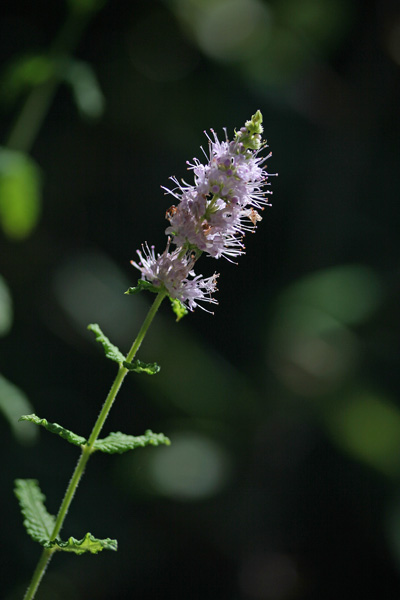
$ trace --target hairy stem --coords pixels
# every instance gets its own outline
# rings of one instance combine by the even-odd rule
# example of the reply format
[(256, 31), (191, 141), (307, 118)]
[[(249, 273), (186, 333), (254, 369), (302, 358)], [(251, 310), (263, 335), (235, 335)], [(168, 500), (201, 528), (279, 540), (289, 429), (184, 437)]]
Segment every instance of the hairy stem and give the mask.
[[(63, 525), (67, 513), (85, 469), (87, 463), (93, 450), (93, 447), (100, 433), (128, 370), (120, 364), (117, 374), (86, 444), (82, 446), (82, 452), (74, 471), (61, 504), (51, 536), (51, 541), (56, 539)], [(126, 362), (132, 362), (166, 294), (165, 292), (159, 292), (152, 305), (126, 358)], [(30, 584), (24, 597), (24, 600), (32, 600), (35, 595), (48, 564), (56, 548), (49, 549), (45, 548), (42, 553), (34, 573)]]

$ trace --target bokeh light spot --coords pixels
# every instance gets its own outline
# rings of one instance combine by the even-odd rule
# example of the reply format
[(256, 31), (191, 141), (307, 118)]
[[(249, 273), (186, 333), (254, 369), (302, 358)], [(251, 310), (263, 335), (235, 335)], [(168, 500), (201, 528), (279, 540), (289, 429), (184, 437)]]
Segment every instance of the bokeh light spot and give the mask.
[(266, 5), (254, 0), (221, 0), (209, 4), (200, 17), (194, 24), (198, 42), (205, 53), (214, 58), (221, 60), (241, 60), (252, 55), (258, 49), (261, 42), (263, 43), (269, 31), (270, 21), (270, 14)]
[(349, 453), (366, 463), (388, 474), (397, 474), (400, 466), (400, 410), (385, 398), (373, 393), (360, 391), (345, 399), (340, 406), (336, 407), (334, 413), (330, 415), (328, 425), (336, 442)]
[(193, 500), (202, 499), (213, 495), (222, 489), (227, 482), (231, 470), (229, 457), (224, 449), (217, 442), (197, 433), (189, 432), (177, 432), (170, 435), (172, 443), (169, 448), (159, 448), (157, 452), (152, 455), (148, 466), (149, 470), (149, 477), (153, 486), (162, 494), (178, 500)]

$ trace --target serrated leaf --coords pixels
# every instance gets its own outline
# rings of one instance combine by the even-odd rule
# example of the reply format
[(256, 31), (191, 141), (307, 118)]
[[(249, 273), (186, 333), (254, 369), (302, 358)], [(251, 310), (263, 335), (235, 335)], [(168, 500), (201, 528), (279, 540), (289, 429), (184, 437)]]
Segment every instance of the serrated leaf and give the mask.
[(83, 61), (71, 60), (65, 69), (64, 74), (64, 80), (71, 86), (76, 104), (81, 114), (86, 117), (94, 119), (100, 117), (104, 110), (105, 101), (95, 74), (90, 65)]
[(40, 213), (41, 203), (40, 174), (35, 162), (27, 155), (21, 152), (13, 151), (2, 147), (0, 151), (0, 223), (7, 236), (13, 239), (25, 239), (36, 225)]
[(123, 365), (126, 369), (139, 373), (146, 373), (150, 375), (157, 374), (160, 370), (160, 366), (156, 363), (146, 363), (137, 359), (130, 363), (124, 360)]
[(0, 374), (0, 410), (8, 422), (11, 428), (13, 433), (20, 442), (25, 442), (29, 443), (35, 440), (38, 432), (33, 428), (27, 428), (21, 425), (18, 421), (20, 414), (34, 409), (23, 391)]
[(96, 341), (102, 344), (106, 357), (120, 364), (121, 364), (125, 361), (125, 357), (116, 346), (112, 344), (108, 338), (104, 335), (100, 328), (98, 324), (89, 324), (87, 328), (91, 331), (95, 333), (96, 337)]
[(143, 291), (150, 291), (157, 294), (161, 291), (160, 288), (143, 279), (139, 279), (136, 287), (130, 287), (125, 293), (125, 294), (130, 295), (139, 293)]
[(44, 505), (45, 497), (41, 491), (38, 482), (32, 479), (16, 479), (14, 492), (19, 501), (21, 511), (25, 518), (24, 525), (29, 535), (36, 541), (42, 544), (50, 539), (55, 523), (55, 517), (49, 514)]
[(40, 418), (34, 414), (24, 415), (20, 417), (19, 421), (27, 421), (39, 425), (43, 427), (50, 432), (58, 435), (70, 443), (77, 446), (81, 446), (86, 443), (86, 439), (83, 437), (78, 435), (56, 423), (50, 423), (45, 419)]
[(117, 540), (108, 538), (104, 539), (98, 539), (88, 532), (80, 541), (71, 536), (67, 541), (58, 540), (48, 541), (42, 544), (46, 548), (55, 549), (55, 550), (75, 553), (79, 555), (88, 552), (96, 554), (104, 549), (116, 551), (118, 546)]
[(180, 321), (183, 317), (187, 315), (189, 311), (188, 310), (185, 306), (179, 299), (175, 298), (170, 298), (171, 304), (172, 309), (176, 316), (176, 322)]
[(151, 430), (147, 430), (143, 436), (135, 436), (124, 434), (120, 432), (115, 432), (111, 433), (105, 438), (97, 440), (94, 445), (94, 450), (98, 450), (107, 453), (112, 454), (117, 453), (121, 454), (127, 451), (132, 450), (138, 447), (144, 447), (149, 445), (156, 446), (161, 444), (170, 445), (170, 440), (163, 433), (157, 434), (153, 433)]

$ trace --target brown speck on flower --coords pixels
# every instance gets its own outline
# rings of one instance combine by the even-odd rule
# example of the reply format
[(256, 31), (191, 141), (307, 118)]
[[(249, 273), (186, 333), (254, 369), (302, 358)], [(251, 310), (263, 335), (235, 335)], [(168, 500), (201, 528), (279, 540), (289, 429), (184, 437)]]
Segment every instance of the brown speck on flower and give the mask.
[(165, 217), (167, 220), (171, 220), (172, 216), (173, 217), (177, 210), (177, 207), (174, 205), (172, 205), (166, 212)]

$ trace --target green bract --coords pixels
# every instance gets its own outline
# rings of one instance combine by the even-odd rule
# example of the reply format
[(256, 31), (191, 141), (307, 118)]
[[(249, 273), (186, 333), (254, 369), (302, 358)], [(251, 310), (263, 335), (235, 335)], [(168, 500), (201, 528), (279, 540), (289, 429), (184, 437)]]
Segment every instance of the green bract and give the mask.
[(250, 120), (246, 121), (245, 126), (239, 132), (235, 132), (236, 136), (235, 135), (236, 139), (240, 141), (246, 149), (253, 150), (258, 150), (261, 146), (262, 143), (261, 136), (263, 132), (263, 128), (262, 123), (263, 119), (261, 111), (257, 110)]
[(175, 314), (177, 318), (176, 319), (177, 323), (182, 318), (188, 314), (188, 310), (182, 302), (178, 299), (176, 299), (170, 298), (171, 304), (172, 309)]
[(139, 279), (136, 287), (130, 287), (125, 293), (125, 294), (130, 295), (139, 293), (146, 290), (146, 291), (150, 291), (157, 294), (161, 291), (159, 285), (158, 287), (147, 281), (142, 279)]

